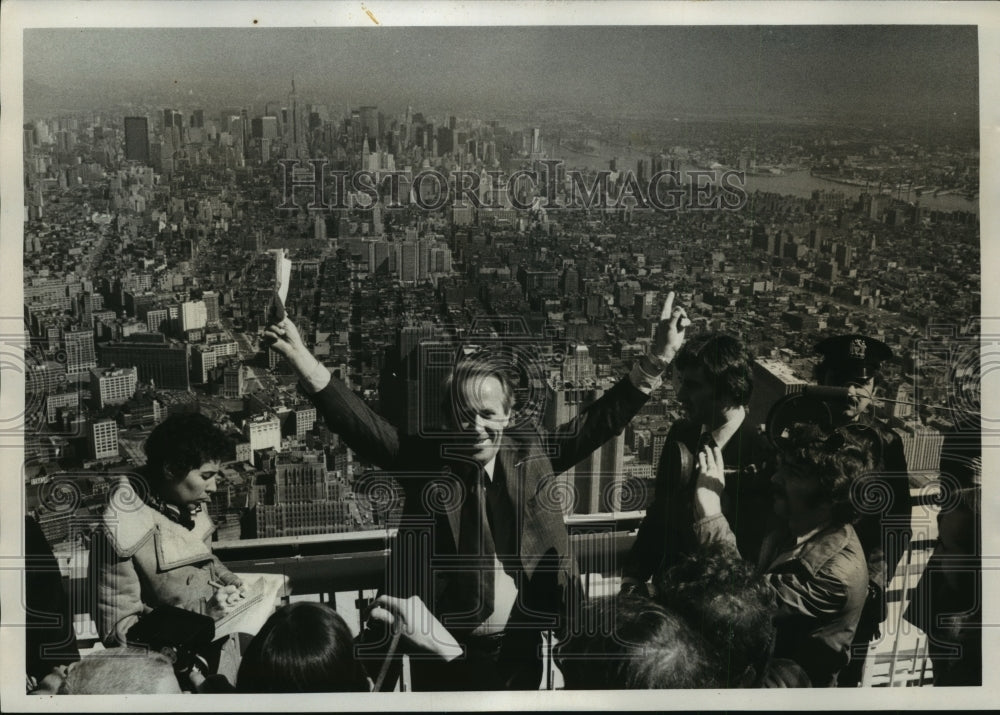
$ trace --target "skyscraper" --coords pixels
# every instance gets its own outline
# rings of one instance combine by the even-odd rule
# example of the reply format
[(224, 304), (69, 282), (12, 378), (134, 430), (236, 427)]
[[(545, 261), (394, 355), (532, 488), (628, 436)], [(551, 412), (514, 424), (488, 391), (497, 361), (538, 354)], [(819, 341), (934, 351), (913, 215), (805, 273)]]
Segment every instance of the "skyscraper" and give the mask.
[(205, 306), (206, 316), (206, 325), (211, 326), (216, 326), (219, 322), (219, 296), (217, 292), (213, 291), (205, 291), (202, 296), (202, 300)]
[(184, 331), (203, 328), (207, 325), (207, 311), (205, 302), (202, 300), (197, 301), (190, 301), (184, 302), (181, 306), (181, 330)]
[(94, 333), (90, 330), (82, 330), (74, 331), (70, 330), (64, 334), (64, 339), (66, 355), (66, 373), (72, 375), (86, 372), (97, 365), (95, 348)]
[(138, 381), (138, 374), (135, 368), (127, 367), (123, 368), (91, 368), (90, 384), (92, 399), (97, 402), (100, 408), (110, 405), (117, 405), (124, 404), (134, 395)]
[(91, 423), (88, 438), (90, 456), (97, 460), (104, 460), (117, 459), (119, 455), (118, 434), (117, 424), (112, 419), (101, 419)]
[(125, 117), (124, 121), (125, 141), (125, 159), (131, 161), (136, 161), (149, 164), (150, 160), (148, 133), (148, 121), (146, 117)]

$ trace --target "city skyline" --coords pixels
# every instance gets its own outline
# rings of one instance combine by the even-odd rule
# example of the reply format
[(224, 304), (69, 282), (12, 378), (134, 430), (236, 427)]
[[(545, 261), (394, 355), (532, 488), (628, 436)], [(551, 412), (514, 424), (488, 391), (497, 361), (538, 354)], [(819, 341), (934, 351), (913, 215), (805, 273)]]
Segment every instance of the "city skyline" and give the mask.
[[(336, 573), (382, 567), (341, 553), (349, 542), (376, 552), (391, 521), (377, 473), (319, 422), (287, 366), (258, 342), (279, 254), (293, 264), (286, 307), (319, 359), (387, 417), (416, 432), (438, 412), (416, 373), (430, 348), (467, 338), (477, 323), (518, 315), (538, 342), (547, 390), (533, 418), (556, 425), (606, 388), (650, 345), (663, 293), (673, 289), (694, 320), (691, 336), (714, 329), (739, 335), (759, 360), (751, 416), (762, 423), (772, 402), (810, 379), (820, 336), (861, 332), (889, 343), (897, 358), (886, 371), (880, 416), (903, 436), (914, 471), (934, 471), (958, 395), (951, 378), (973, 380), (967, 359), (982, 332), (983, 375), (990, 375), (987, 317), (996, 297), (989, 277), (993, 221), (996, 85), (989, 64), (998, 47), (995, 23), (912, 25), (774, 25), (779, 21), (866, 20), (869, 10), (790, 10), (787, 19), (741, 7), (733, 16), (759, 25), (376, 27), (393, 7), (357, 4), (361, 27), (312, 27), (316, 7), (293, 17), (299, 28), (215, 27), (220, 10), (177, 1), (179, 20), (205, 27), (46, 27), (33, 17), (16, 43), (23, 92), (9, 84), (7, 148), (25, 153), (8, 168), (4, 243), (18, 269), (5, 295), (16, 338), (30, 350), (21, 378), (8, 368), (4, 400), (24, 413), (23, 443), (8, 449), (8, 466), (21, 474), (7, 499), (43, 522), (43, 534), (74, 559), (85, 552), (68, 537), (101, 506), (110, 476), (143, 464), (142, 441), (168, 413), (196, 410), (211, 417), (236, 442), (211, 513), (228, 558), (302, 539), (315, 547), (312, 556), (275, 557), (309, 586)], [(615, 517), (615, 535), (634, 530), (645, 504), (670, 425), (682, 416), (668, 379), (626, 430), (565, 474), (569, 521)], [(619, 177), (712, 168), (743, 173), (741, 205), (733, 210), (641, 210), (583, 205), (573, 177), (596, 188), (598, 171)], [(517, 209), (506, 186), (484, 185), (467, 207), (451, 199), (433, 211), (410, 180), (425, 170), (447, 174), (526, 171), (538, 179), (547, 160), (559, 165), (555, 210)], [(373, 207), (354, 189), (337, 210), (329, 178), (329, 209), (305, 211), (311, 188), (299, 187), (296, 211), (282, 206), (288, 159), (320, 161), (331, 174), (406, 174), (401, 206), (391, 207), (387, 190)], [(661, 13), (650, 4), (650, 22), (730, 20), (715, 3), (678, 3)], [(580, 3), (510, 3), (569, 23)], [(73, 510), (48, 508), (70, 486), (87, 482)], [(977, 371), (973, 409), (997, 413)], [(94, 3), (81, 4), (80, 25), (104, 24)], [(352, 614), (358, 591), (344, 587), (337, 608)], [(631, 23), (641, 3), (613, 3)], [(918, 5), (898, 22), (929, 22)], [(932, 19), (969, 22), (964, 8)], [(947, 692), (923, 689), (928, 702), (944, 702)], [(873, 703), (900, 690), (867, 689)], [(612, 23), (612, 12), (586, 9)]]
[(543, 111), (561, 108), (643, 115), (663, 113), (679, 116), (720, 114), (728, 118), (824, 118), (832, 121), (879, 118), (943, 126), (975, 124), (978, 116), (978, 47), (976, 26), (943, 26), (424, 27), (218, 29), (214, 28), (29, 29), (24, 35), (25, 113), (92, 108), (134, 102), (263, 104), (288, 95), (293, 78), (299, 95), (342, 107), (373, 104), (400, 112), (409, 104), (420, 104), (434, 111)]

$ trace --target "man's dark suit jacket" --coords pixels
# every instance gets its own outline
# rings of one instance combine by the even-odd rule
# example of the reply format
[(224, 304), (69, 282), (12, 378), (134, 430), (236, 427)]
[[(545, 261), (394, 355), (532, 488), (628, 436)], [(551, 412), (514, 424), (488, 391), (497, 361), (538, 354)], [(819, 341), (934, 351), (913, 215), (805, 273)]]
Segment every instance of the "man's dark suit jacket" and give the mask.
[[(667, 435), (657, 470), (654, 497), (639, 528), (635, 543), (626, 558), (622, 575), (644, 582), (654, 575), (661, 575), (681, 557), (694, 552), (699, 546), (693, 527), (694, 479), (684, 482), (684, 475), (676, 474), (677, 464), (671, 457), (672, 444), (681, 443), (693, 455), (696, 465), (698, 444), (701, 437), (701, 425), (682, 418), (673, 424)], [(721, 450), (725, 468), (739, 470), (738, 475), (727, 475), (722, 501), (723, 511), (732, 527), (740, 552), (751, 561), (756, 559), (765, 536), (774, 524), (772, 495), (770, 481), (774, 466), (773, 452), (761, 431), (745, 421)]]
[[(503, 472), (516, 519), (515, 532), (521, 571), (514, 576), (518, 582), (518, 604), (507, 629), (562, 629), (565, 606), (580, 596), (579, 578), (563, 517), (566, 493), (554, 476), (575, 465), (623, 429), (649, 397), (625, 377), (572, 420), (551, 432), (538, 429), (505, 432), (496, 461)], [(438, 619), (447, 627), (452, 614), (439, 612), (438, 598), (447, 587), (449, 568), (454, 569), (458, 554), (460, 513), (467, 483), (480, 468), (456, 448), (454, 440), (406, 436), (367, 406), (339, 380), (333, 378), (325, 388), (311, 397), (330, 429), (340, 435), (361, 459), (390, 472), (402, 489), (404, 504), (399, 530), (391, 554), (384, 591), (399, 596), (419, 595)]]

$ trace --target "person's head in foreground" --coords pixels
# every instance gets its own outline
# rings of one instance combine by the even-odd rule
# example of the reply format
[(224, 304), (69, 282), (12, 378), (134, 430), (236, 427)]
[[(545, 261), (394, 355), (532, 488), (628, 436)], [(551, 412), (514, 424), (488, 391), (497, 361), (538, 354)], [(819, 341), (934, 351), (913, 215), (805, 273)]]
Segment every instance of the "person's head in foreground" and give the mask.
[(247, 693), (316, 692), (364, 692), (370, 689), (364, 670), (354, 657), (354, 639), (344, 620), (329, 606), (313, 602), (299, 602), (282, 607), (271, 616), (251, 642), (244, 653), (237, 677), (237, 691)]
[(197, 413), (172, 414), (155, 428), (146, 441), (144, 448), (147, 459), (146, 472), (150, 488), (155, 496), (174, 506), (192, 509), (210, 500), (217, 488), (216, 479), (220, 472), (220, 462), (229, 456), (228, 438), (208, 417)]
[(108, 649), (96, 652), (75, 663), (58, 668), (43, 680), (36, 694), (98, 695), (147, 694), (177, 694), (182, 692), (170, 660), (163, 654), (136, 647), (121, 647)]
[(793, 426), (779, 445), (779, 463), (772, 480), (775, 513), (787, 522), (792, 533), (800, 537), (826, 524), (849, 524), (856, 520), (858, 514), (852, 500), (852, 488), (871, 468), (870, 455), (862, 444), (845, 431), (839, 430), (829, 434), (812, 425), (798, 424)]
[(657, 578), (656, 600), (670, 610), (682, 616), (708, 640), (713, 652), (712, 662), (717, 666), (719, 681), (729, 687), (758, 687), (762, 683), (772, 651), (775, 631), (773, 620), (776, 605), (773, 591), (751, 563), (745, 561), (730, 547), (717, 540), (702, 547)]
[(558, 645), (556, 658), (568, 689), (667, 689), (717, 687), (718, 683), (703, 640), (680, 616), (645, 598), (626, 596), (613, 598), (594, 599), (586, 604), (573, 634)]

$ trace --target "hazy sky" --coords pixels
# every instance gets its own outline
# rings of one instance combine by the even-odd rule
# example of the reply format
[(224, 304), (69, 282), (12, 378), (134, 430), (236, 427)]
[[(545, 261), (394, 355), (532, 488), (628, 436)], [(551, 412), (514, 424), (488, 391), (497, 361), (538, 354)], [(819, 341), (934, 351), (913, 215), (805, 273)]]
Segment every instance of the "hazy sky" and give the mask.
[(976, 116), (978, 88), (977, 33), (973, 26), (504, 27), (268, 29), (34, 29), (25, 32), (26, 105), (37, 99), (51, 101), (49, 87), (65, 103), (114, 100), (172, 99), (250, 104), (286, 97), (293, 73), (300, 96), (309, 101), (326, 101), (340, 107), (374, 104), (393, 112), (411, 103), (415, 108), (498, 109), (594, 106), (601, 109), (785, 114), (851, 111), (897, 113), (953, 113)]

